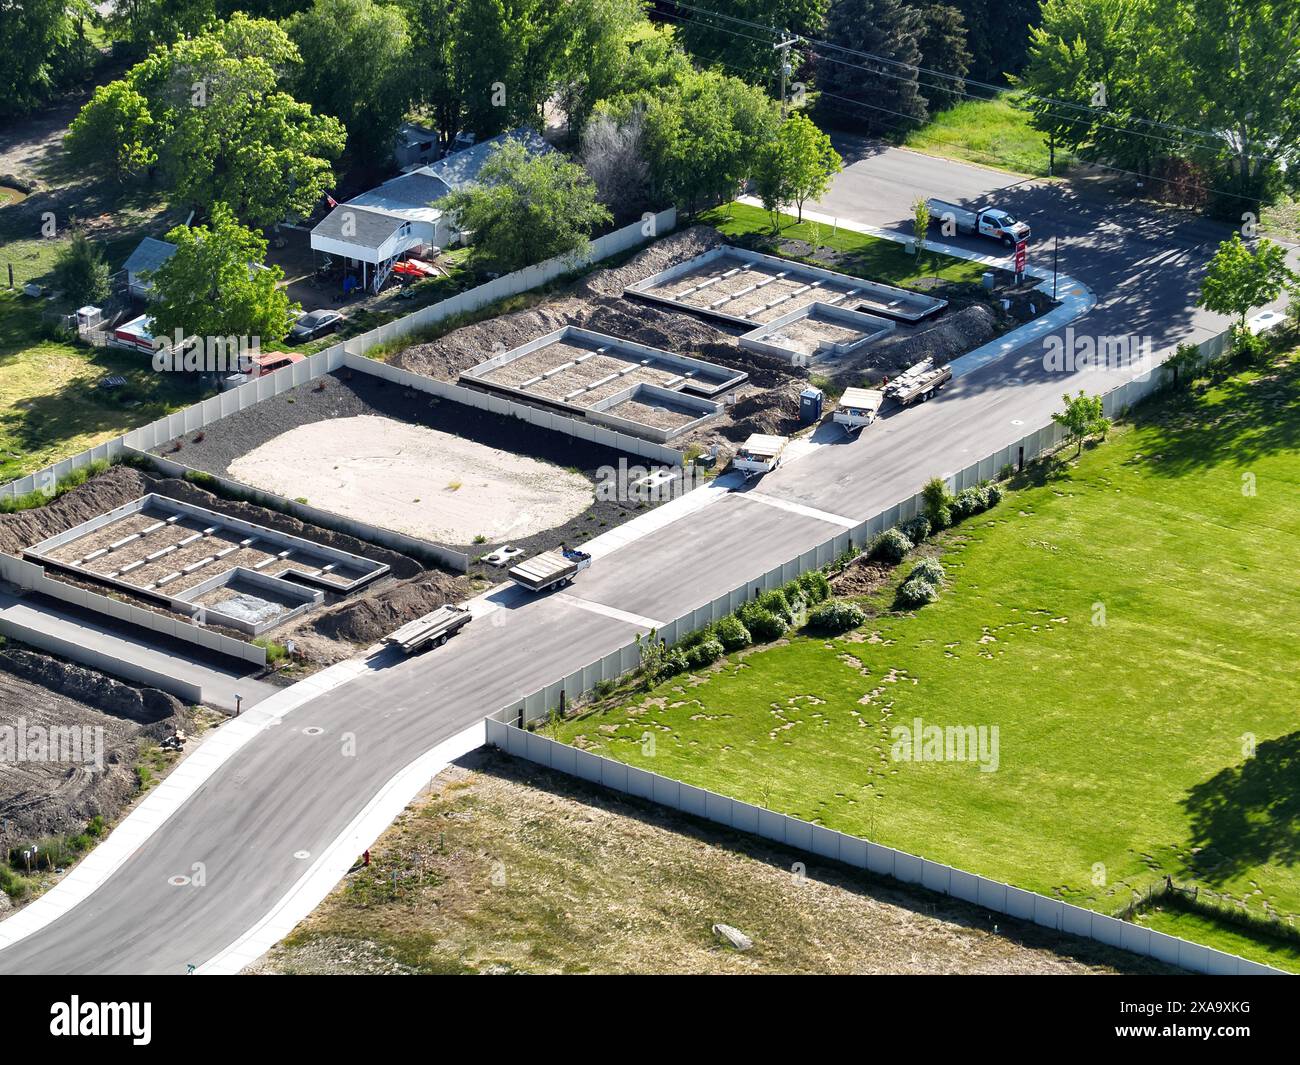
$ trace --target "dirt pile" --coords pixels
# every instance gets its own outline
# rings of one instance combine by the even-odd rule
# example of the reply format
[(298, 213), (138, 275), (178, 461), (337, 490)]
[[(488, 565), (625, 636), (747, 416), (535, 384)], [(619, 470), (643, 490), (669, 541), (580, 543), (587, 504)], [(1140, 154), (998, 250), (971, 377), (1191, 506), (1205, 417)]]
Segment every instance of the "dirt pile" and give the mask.
[(137, 688), (82, 666), (18, 648), (7, 647), (0, 650), (0, 668), (106, 713), (145, 725), (153, 725), (172, 719), (183, 720), (188, 710), (178, 699), (157, 689)]
[(804, 386), (804, 381), (791, 380), (777, 387), (744, 397), (731, 408), (731, 424), (718, 426), (718, 433), (732, 442), (742, 442), (753, 433), (788, 436), (800, 429), (799, 410), (799, 394)]
[(589, 297), (620, 297), (625, 288), (654, 274), (700, 255), (724, 243), (724, 237), (710, 226), (695, 225), (663, 238), (638, 253), (620, 266), (595, 271), (582, 280), (576, 287), (577, 295)]
[(434, 574), (425, 578), (392, 587), (377, 595), (341, 606), (317, 617), (309, 626), (311, 630), (330, 639), (343, 640), (365, 646), (372, 644), (402, 625), (447, 603), (459, 602), (469, 594), (468, 581), (463, 577), (456, 577), (446, 574)]
[(904, 335), (898, 334), (887, 338), (870, 349), (873, 364), (892, 376), (927, 358), (933, 358), (937, 364), (943, 364), (993, 339), (1000, 332), (997, 314), (986, 305), (973, 304), (962, 309), (945, 314), (930, 328)]
[(133, 468), (117, 465), (44, 506), (9, 514), (0, 514), (0, 551), (19, 558), (25, 549), (150, 492), (148, 477)]

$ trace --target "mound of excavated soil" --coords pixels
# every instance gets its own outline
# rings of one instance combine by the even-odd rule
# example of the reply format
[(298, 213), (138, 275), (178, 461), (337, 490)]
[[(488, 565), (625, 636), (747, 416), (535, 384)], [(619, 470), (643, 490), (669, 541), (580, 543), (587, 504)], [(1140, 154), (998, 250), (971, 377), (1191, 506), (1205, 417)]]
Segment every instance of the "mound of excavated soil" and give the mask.
[(347, 603), (316, 617), (310, 624), (311, 630), (325, 637), (368, 646), (402, 625), (445, 604), (459, 601), (468, 594), (468, 580), (441, 573), (424, 579), (401, 584), (369, 598)]
[(0, 551), (20, 558), (25, 549), (150, 492), (149, 479), (132, 467), (114, 466), (45, 506), (10, 514), (0, 514)]
[(789, 436), (800, 428), (799, 394), (805, 382), (794, 380), (775, 388), (749, 395), (737, 402), (731, 409), (732, 423), (719, 426), (718, 431), (724, 438), (734, 442), (742, 442), (753, 433)]
[(869, 350), (873, 363), (887, 372), (898, 373), (927, 358), (933, 358), (936, 364), (943, 364), (991, 340), (999, 334), (998, 318), (994, 311), (984, 304), (973, 304), (962, 309), (946, 313), (930, 328), (915, 332), (888, 337)]

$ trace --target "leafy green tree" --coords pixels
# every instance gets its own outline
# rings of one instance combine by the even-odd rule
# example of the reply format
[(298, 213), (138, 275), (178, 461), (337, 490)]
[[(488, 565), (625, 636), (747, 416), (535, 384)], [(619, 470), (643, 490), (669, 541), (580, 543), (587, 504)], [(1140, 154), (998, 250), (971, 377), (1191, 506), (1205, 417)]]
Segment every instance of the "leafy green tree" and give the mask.
[[(967, 40), (967, 30), (962, 12), (950, 4), (940, 3), (913, 4), (921, 16), (917, 42), (921, 55), (921, 64), (930, 71), (919, 75), (920, 89), (931, 113), (947, 109), (964, 99), (965, 77), (970, 68), (972, 59)], [(942, 78), (939, 73), (952, 76)]]
[(153, 123), (147, 100), (126, 81), (118, 81), (97, 87), (91, 101), (80, 111), (70, 126), (63, 142), (71, 160), (88, 169), (104, 166), (120, 181), (143, 172), (156, 163), (158, 158), (154, 142)]
[(842, 159), (832, 146), (830, 139), (804, 114), (796, 112), (781, 124), (774, 139), (766, 146), (760, 157), (759, 167), (754, 175), (759, 195), (767, 209), (775, 215), (784, 204), (796, 204), (798, 221), (802, 223), (802, 209), (806, 200), (819, 198), (829, 187), (832, 179), (842, 168)]
[[(155, 45), (168, 44), (183, 36), (197, 36), (217, 15), (216, 0), (113, 0), (106, 22), (111, 35), (132, 45), (135, 51), (139, 52)], [(239, 4), (239, 10), (248, 11), (247, 5)]]
[(825, 35), (827, 40), (836, 45), (885, 58), (889, 63), (876, 63), (851, 55), (826, 51), (817, 59), (818, 105), (828, 124), (859, 129), (876, 135), (892, 130), (908, 131), (927, 119), (926, 100), (919, 90), (916, 66), (920, 63), (920, 13), (899, 0), (834, 0), (829, 10)]
[(1214, 312), (1237, 317), (1237, 326), (1244, 326), (1247, 314), (1254, 308), (1265, 305), (1280, 296), (1287, 284), (1298, 280), (1287, 264), (1285, 248), (1266, 240), (1260, 240), (1253, 251), (1235, 232), (1232, 238), (1221, 243), (1210, 263), (1202, 284), (1198, 305)]
[(690, 72), (671, 86), (643, 94), (640, 99), (621, 98), (620, 107), (642, 107), (645, 118), (645, 141), (655, 199), (666, 199), (694, 210), (698, 206), (730, 199), (753, 171), (764, 147), (774, 136), (780, 120), (778, 105), (758, 89), (715, 71)]
[(1065, 428), (1067, 433), (1067, 439), (1072, 442), (1077, 442), (1078, 448), (1077, 454), (1081, 454), (1083, 443), (1089, 436), (1100, 435), (1104, 437), (1110, 427), (1110, 421), (1104, 415), (1103, 401), (1100, 395), (1088, 396), (1081, 390), (1076, 396), (1063, 395), (1064, 411), (1052, 413), (1053, 421)]
[(0, 3), (0, 119), (21, 115), (42, 104), (57, 87), (85, 74), (90, 68), (94, 52), (79, 27), (89, 13), (89, 4), (79, 0), (11, 0)]
[(454, 17), (458, 0), (395, 0), (405, 14), (411, 36), (412, 52), (407, 75), (412, 103), (428, 111), (443, 148), (449, 148), (461, 127), (463, 102), (455, 64), (456, 40)]
[(438, 202), (438, 206), (456, 217), (459, 227), (472, 233), (472, 256), (481, 263), (503, 271), (512, 271), (545, 259), (583, 252), (588, 246), (592, 229), (610, 220), (610, 211), (598, 202), (594, 183), (581, 166), (568, 161), (559, 153), (531, 155), (521, 142), (509, 137), (491, 151), (475, 185), (454, 192)]
[(347, 128), (349, 153), (358, 161), (379, 167), (391, 160), (395, 136), (411, 97), (412, 42), (406, 18), (401, 8), (368, 0), (315, 0), (310, 8), (290, 18), (284, 26), (302, 57), (293, 77), (295, 95), (319, 114), (333, 115)]
[(53, 268), (55, 283), (73, 301), (79, 304), (97, 303), (109, 295), (109, 269), (100, 247), (92, 242), (80, 228), (73, 232), (70, 243), (60, 251)]
[(1028, 29), (1038, 23), (1042, 0), (949, 0), (960, 11), (967, 29), (967, 40), (972, 56), (969, 76), (982, 82), (1000, 83), (1006, 75), (1019, 73), (1025, 63), (1028, 40)]
[(258, 338), (262, 347), (279, 342), (288, 332), (290, 310), (298, 310), (278, 283), (284, 277), (279, 267), (262, 267), (268, 247), (261, 234), (239, 224), (226, 204), (214, 204), (209, 225), (177, 226), (165, 238), (178, 249), (152, 276), (155, 297), (149, 308), (156, 336), (173, 336), (178, 328), (188, 337), (213, 338), (232, 336)]
[[(217, 202), (228, 204), (242, 222), (260, 226), (308, 214), (334, 181), (330, 163), (343, 149), (346, 131), (334, 117), (320, 116), (279, 88), (281, 78), (301, 61), (295, 47), (278, 24), (236, 15), (199, 36), (156, 48), (121, 79), (126, 88), (97, 93), (75, 121), (91, 127), (121, 130), (118, 143), (101, 146), (108, 159), (115, 161), (147, 158), (146, 148), (156, 153), (165, 182), (174, 197), (206, 212)], [(137, 101), (131, 92), (146, 101), (149, 123), (133, 109)], [(123, 113), (135, 115), (129, 124), (120, 124)], [(148, 129), (148, 142), (138, 139)]]
[[(820, 36), (825, 23), (829, 0), (715, 0), (688, 14), (678, 25), (677, 33), (687, 50), (704, 66), (717, 65), (753, 84), (772, 88), (778, 83), (782, 56), (771, 47), (782, 38), (783, 32), (816, 38)], [(772, 28), (767, 32), (729, 20), (726, 16)]]

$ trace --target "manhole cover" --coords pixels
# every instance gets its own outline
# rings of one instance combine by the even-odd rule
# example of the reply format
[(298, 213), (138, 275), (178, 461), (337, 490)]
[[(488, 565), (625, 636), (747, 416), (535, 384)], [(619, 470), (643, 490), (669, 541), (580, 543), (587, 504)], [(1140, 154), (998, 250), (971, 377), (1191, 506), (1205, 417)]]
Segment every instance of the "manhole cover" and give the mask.
[(299, 850), (294, 853), (295, 859), (304, 860), (310, 858), (310, 852), (305, 850)]
[(323, 734), (324, 730), (320, 727), (312, 726), (311, 727), (307, 727), (302, 730), (303, 734), (310, 736), (315, 736)]
[(177, 887), (190, 885), (190, 876), (182, 875), (176, 875), (169, 878), (168, 881), (169, 885)]

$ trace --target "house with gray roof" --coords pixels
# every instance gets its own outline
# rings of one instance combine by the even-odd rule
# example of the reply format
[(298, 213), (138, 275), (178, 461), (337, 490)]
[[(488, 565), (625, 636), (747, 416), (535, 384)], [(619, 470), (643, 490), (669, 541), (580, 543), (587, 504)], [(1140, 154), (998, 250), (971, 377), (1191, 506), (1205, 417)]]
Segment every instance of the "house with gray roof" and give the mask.
[(421, 246), (448, 247), (461, 237), (453, 219), (433, 205), (451, 192), (476, 184), (480, 171), (495, 147), (507, 139), (520, 140), (531, 154), (543, 154), (553, 150), (537, 132), (525, 127), (484, 141), (428, 165), (412, 169), (335, 207), (311, 232), (311, 245), (314, 250), (338, 257), (361, 273), (364, 287), (378, 292), (396, 261)]

